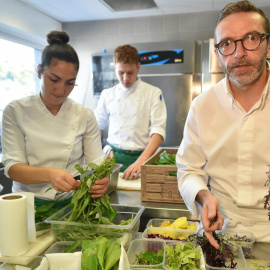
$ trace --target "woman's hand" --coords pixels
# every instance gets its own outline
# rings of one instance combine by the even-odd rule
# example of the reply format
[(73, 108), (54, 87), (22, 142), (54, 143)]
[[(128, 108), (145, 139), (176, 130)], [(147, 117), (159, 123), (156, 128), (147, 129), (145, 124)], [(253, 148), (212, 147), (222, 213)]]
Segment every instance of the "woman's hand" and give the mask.
[(69, 191), (78, 189), (81, 185), (81, 183), (80, 182), (75, 180), (71, 174), (63, 170), (59, 169), (51, 168), (49, 172), (49, 181), (54, 189), (61, 192), (69, 192)]
[(224, 218), (223, 216), (219, 211), (219, 203), (217, 199), (210, 191), (206, 190), (202, 190), (197, 193), (196, 199), (202, 206), (202, 212), (201, 217), (203, 225), (204, 232), (210, 243), (213, 246), (217, 249), (219, 249), (219, 245), (215, 239), (214, 238), (212, 233), (217, 230), (221, 230), (224, 222)]
[(98, 180), (96, 180), (95, 185), (93, 185), (91, 190), (88, 192), (92, 194), (92, 198), (96, 198), (100, 197), (105, 194), (108, 188), (110, 179), (109, 180), (109, 176), (106, 177)]

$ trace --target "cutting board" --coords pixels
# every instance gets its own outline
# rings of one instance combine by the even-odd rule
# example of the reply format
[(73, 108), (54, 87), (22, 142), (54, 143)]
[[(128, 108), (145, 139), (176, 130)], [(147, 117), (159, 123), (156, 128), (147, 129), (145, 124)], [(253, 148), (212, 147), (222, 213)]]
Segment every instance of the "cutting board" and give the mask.
[[(48, 232), (36, 238), (36, 242), (30, 242), (29, 245), (29, 250), (24, 254), (19, 257), (19, 262), (22, 264), (27, 265), (33, 259), (28, 257), (39, 256), (46, 250), (46, 249), (54, 243), (54, 241), (53, 232), (51, 231)], [(16, 261), (16, 257), (12, 258), (5, 256), (0, 256), (0, 262), (3, 262), (7, 260), (7, 259), (12, 263), (17, 263)], [(22, 263), (22, 257), (25, 257), (24, 260)]]
[(119, 190), (141, 190), (141, 179), (139, 178), (135, 180), (126, 180), (122, 178), (123, 173), (119, 173), (117, 188)]

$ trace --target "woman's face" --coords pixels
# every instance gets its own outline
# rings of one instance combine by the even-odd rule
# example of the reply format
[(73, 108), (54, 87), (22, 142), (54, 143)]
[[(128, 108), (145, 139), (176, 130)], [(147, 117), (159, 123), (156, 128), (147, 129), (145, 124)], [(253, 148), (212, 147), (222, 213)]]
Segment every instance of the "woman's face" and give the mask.
[(41, 81), (41, 97), (46, 107), (50, 110), (55, 110), (59, 111), (60, 107), (69, 95), (73, 89), (75, 85), (76, 77), (78, 72), (75, 67), (73, 63), (68, 62), (59, 60), (53, 60), (50, 65), (45, 67), (43, 73), (40, 66), (38, 68), (38, 76)]

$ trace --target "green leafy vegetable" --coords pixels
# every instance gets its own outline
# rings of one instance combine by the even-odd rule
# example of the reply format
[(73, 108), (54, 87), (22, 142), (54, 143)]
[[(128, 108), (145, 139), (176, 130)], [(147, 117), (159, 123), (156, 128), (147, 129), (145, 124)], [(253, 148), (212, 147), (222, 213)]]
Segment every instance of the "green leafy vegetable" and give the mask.
[(113, 240), (101, 236), (92, 241), (83, 241), (82, 247), (81, 268), (83, 270), (100, 270), (98, 269), (107, 270), (111, 270), (118, 269), (119, 261), (121, 253), (121, 244), (119, 239)]
[(147, 250), (143, 251), (145, 252), (141, 252), (137, 254), (136, 255), (136, 259), (134, 263), (136, 265), (152, 265), (161, 264), (163, 260), (163, 253), (164, 253), (163, 249), (161, 249), (156, 252)]
[(60, 209), (58, 209), (54, 207), (56, 203), (57, 202), (51, 202), (51, 203), (43, 205), (42, 205), (36, 209), (35, 214), (36, 231), (40, 231), (43, 230), (48, 229), (52, 226), (50, 224), (44, 223), (45, 220), (59, 210)]
[(166, 257), (166, 266), (168, 269), (177, 270), (199, 270), (198, 266), (197, 265), (201, 257), (201, 253), (199, 249), (191, 244), (192, 243), (184, 243), (180, 242), (175, 245), (165, 245)]
[(112, 224), (112, 221), (117, 214), (115, 210), (111, 205), (109, 196), (106, 194), (98, 198), (92, 198), (90, 193), (87, 191), (95, 184), (96, 180), (101, 179), (107, 176), (112, 173), (115, 165), (115, 158), (106, 157), (104, 161), (99, 165), (90, 162), (85, 170), (79, 165), (75, 166), (78, 171), (82, 174), (92, 169), (96, 170), (95, 173), (81, 179), (81, 186), (75, 191), (71, 201), (72, 207), (71, 215), (69, 216), (68, 221), (73, 221), (87, 223), (91, 222), (95, 223), (104, 224)]
[(71, 246), (64, 250), (64, 253), (70, 253), (75, 252), (73, 251), (77, 249), (76, 248), (80, 246), (82, 243), (81, 241), (75, 241)]
[(153, 163), (151, 164), (156, 165), (176, 165), (175, 158), (175, 156), (170, 154), (165, 150), (159, 155), (159, 156), (157, 160)]
[[(159, 156), (157, 160), (151, 164), (154, 165), (171, 165), (176, 166), (175, 155), (173, 155), (169, 154), (165, 149)], [(168, 175), (173, 176), (177, 176), (177, 172), (176, 171), (172, 171), (168, 173), (170, 174)]]

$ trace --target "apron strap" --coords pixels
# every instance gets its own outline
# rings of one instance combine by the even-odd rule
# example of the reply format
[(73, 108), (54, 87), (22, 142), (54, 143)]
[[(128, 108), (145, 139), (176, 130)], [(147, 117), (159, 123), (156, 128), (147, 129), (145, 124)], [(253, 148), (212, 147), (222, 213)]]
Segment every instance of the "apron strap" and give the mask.
[(114, 155), (116, 162), (123, 165), (120, 170), (120, 172), (124, 172), (131, 164), (135, 162), (142, 153), (144, 151), (138, 151), (124, 150), (116, 147), (110, 144), (109, 144), (113, 150), (114, 151)]

